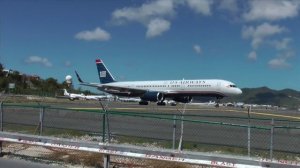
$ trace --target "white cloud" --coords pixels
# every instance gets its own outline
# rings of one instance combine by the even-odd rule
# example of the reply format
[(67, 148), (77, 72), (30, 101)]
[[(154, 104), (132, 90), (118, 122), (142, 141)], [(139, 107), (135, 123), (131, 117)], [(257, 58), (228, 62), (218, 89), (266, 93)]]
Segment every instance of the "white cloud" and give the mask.
[(150, 38), (161, 35), (164, 32), (170, 29), (170, 22), (166, 20), (157, 18), (158, 19), (155, 19), (151, 20), (147, 27), (148, 29), (146, 33), (146, 37), (149, 38)]
[(274, 45), (277, 50), (285, 50), (289, 48), (289, 45), (292, 40), (291, 38), (283, 38), (281, 41), (277, 40), (272, 41), (271, 44)]
[(187, 3), (189, 7), (197, 13), (199, 13), (205, 15), (211, 15), (211, 6), (213, 3), (213, 1), (211, 0), (186, 0)]
[(300, 7), (300, 3), (299, 0), (251, 0), (253, 1), (249, 1), (249, 10), (248, 12), (243, 14), (243, 18), (247, 21), (266, 20), (271, 21), (289, 18), (295, 17), (298, 15), (298, 11)]
[(262, 42), (263, 44), (264, 39), (271, 36), (282, 33), (282, 32), (287, 31), (287, 28), (278, 26), (279, 25), (272, 25), (268, 23), (264, 23), (256, 27), (250, 26), (246, 27), (248, 26), (243, 27), (242, 32), (242, 37), (246, 39), (252, 39), (252, 41), (251, 43), (253, 48), (257, 49)]
[(271, 60), (268, 62), (268, 64), (269, 66), (274, 69), (280, 69), (289, 67), (290, 65), (291, 64), (287, 63), (287, 60), (283, 58), (275, 58)]
[(251, 60), (256, 60), (257, 58), (257, 53), (255, 51), (251, 51), (248, 56), (248, 59)]
[[(213, 4), (213, 0), (156, 0), (147, 2), (137, 7), (125, 7), (120, 9), (116, 9), (112, 14), (112, 22), (117, 25), (121, 25), (125, 23), (132, 22), (138, 22), (147, 27), (146, 38), (154, 37), (163, 33), (169, 30), (171, 23), (171, 19), (175, 17), (177, 6), (183, 6), (188, 7), (197, 13), (205, 15), (211, 15), (211, 5)], [(163, 22), (158, 22), (157, 19), (158, 19)]]
[(227, 10), (234, 13), (238, 11), (238, 7), (237, 0), (221, 0), (219, 5), (219, 9), (222, 9)]
[(131, 21), (135, 21), (140, 22), (144, 24), (146, 24), (151, 20), (154, 18), (161, 17), (167, 17), (172, 16), (175, 12), (174, 7), (175, 9), (175, 5), (173, 0), (158, 0), (143, 4), (139, 7), (127, 7), (120, 9), (115, 10), (112, 14), (112, 16), (113, 20), (119, 23), (121, 22)]
[(202, 51), (201, 47), (197, 44), (196, 43), (193, 47), (194, 51), (198, 54), (201, 54), (202, 52)]
[(47, 67), (52, 67), (52, 64), (47, 58), (38, 56), (32, 56), (28, 57), (25, 61), (25, 63), (30, 64), (37, 64)]
[(277, 57), (273, 59), (271, 59), (268, 63), (269, 67), (275, 69), (281, 69), (286, 68), (292, 66), (288, 62), (289, 59), (294, 56), (294, 52), (292, 50), (288, 50)]
[(150, 1), (152, 2), (142, 4), (140, 7), (127, 7), (120, 9), (115, 10), (112, 14), (112, 16), (113, 22), (121, 24), (123, 23), (130, 22), (138, 22), (142, 24), (146, 27), (147, 27), (146, 37), (148, 38), (152, 38), (160, 35), (165, 32), (169, 30), (171, 25), (170, 21), (169, 21), (165, 19), (169, 18), (175, 14), (175, 6), (178, 4), (177, 1), (169, 0), (158, 0), (154, 1)]
[(286, 59), (288, 59), (294, 56), (295, 54), (295, 52), (291, 49), (284, 52), (284, 53), (279, 56)]
[(65, 61), (65, 65), (66, 67), (70, 67), (72, 65), (70, 61)]
[(257, 59), (257, 55), (256, 51), (260, 45), (264, 43), (266, 44), (270, 44), (270, 45), (278, 50), (284, 51), (285, 53), (272, 60), (268, 63), (270, 67), (275, 68), (273, 67), (278, 67), (282, 65), (286, 66), (288, 64), (285, 64), (287, 59), (288, 59), (291, 52), (292, 51), (289, 45), (292, 40), (291, 38), (284, 38), (281, 40), (269, 40), (269, 38), (275, 35), (277, 35), (287, 31), (288, 29), (285, 27), (277, 25), (273, 25), (268, 23), (264, 23), (255, 27), (253, 26), (244, 26), (242, 30), (242, 37), (246, 39), (251, 39), (251, 43), (252, 47), (254, 50), (248, 54), (248, 59), (252, 60), (256, 60)]
[(101, 41), (106, 41), (110, 39), (111, 38), (110, 34), (106, 31), (102, 29), (99, 27), (98, 26), (95, 30), (89, 31), (91, 30), (82, 31), (76, 34), (75, 37), (76, 39), (90, 41), (94, 40)]

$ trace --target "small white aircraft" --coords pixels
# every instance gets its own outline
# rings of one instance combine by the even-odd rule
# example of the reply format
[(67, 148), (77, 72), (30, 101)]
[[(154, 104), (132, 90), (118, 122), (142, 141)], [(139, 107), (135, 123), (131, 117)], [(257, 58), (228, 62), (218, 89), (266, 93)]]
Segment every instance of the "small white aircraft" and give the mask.
[(64, 96), (68, 97), (71, 101), (75, 100), (84, 99), (85, 99), (85, 98), (84, 94), (80, 94), (68, 93), (69, 92), (65, 89), (63, 89), (64, 91)]
[(193, 96), (203, 96), (216, 97), (218, 100), (224, 97), (238, 95), (242, 94), (242, 91), (233, 83), (229, 81), (216, 79), (177, 80), (150, 81), (135, 81), (117, 82), (113, 77), (109, 71), (104, 64), (102, 60), (98, 59), (97, 58), (96, 63), (100, 83), (88, 83), (83, 81), (80, 77), (76, 71), (75, 71), (78, 81), (83, 85), (88, 86), (95, 87), (104, 92), (115, 95), (119, 96), (132, 97), (141, 97), (140, 105), (148, 105), (149, 101), (153, 102), (157, 102), (158, 105), (165, 105), (164, 99), (169, 99), (173, 100), (177, 102), (187, 103), (191, 102)]
[(116, 99), (122, 102), (139, 102), (142, 100), (140, 98), (132, 97), (119, 97)]
[(85, 98), (87, 100), (109, 100), (113, 99), (113, 96), (111, 95), (86, 95)]
[(208, 101), (210, 102), (206, 102), (194, 103), (189, 103), (192, 105), (207, 106), (215, 106), (217, 103), (214, 101)]
[(74, 100), (82, 99), (87, 100), (109, 100), (113, 99), (113, 96), (109, 95), (88, 95), (80, 94), (68, 93), (66, 89), (62, 89), (64, 90), (64, 96), (68, 97), (69, 99), (73, 101)]

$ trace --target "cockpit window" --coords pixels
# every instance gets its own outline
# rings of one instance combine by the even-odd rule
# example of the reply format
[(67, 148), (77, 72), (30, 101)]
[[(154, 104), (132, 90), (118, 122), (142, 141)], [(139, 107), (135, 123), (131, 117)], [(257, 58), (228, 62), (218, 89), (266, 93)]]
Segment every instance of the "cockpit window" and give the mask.
[(236, 88), (236, 85), (229, 85), (229, 87)]

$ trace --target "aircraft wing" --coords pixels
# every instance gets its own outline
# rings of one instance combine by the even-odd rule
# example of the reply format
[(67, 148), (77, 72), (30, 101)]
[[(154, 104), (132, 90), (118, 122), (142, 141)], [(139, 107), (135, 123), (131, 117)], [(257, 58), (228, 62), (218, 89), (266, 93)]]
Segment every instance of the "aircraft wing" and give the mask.
[(113, 86), (105, 84), (91, 83), (90, 83), (83, 82), (79, 84), (81, 85), (93, 87), (95, 87), (102, 91), (112, 94), (127, 96), (140, 96), (147, 92), (146, 90), (137, 89), (135, 88), (129, 88), (125, 87)]
[(100, 89), (105, 92), (112, 94), (128, 96), (141, 96), (148, 91), (145, 90), (133, 88), (123, 87), (116, 86), (112, 86), (107, 84), (103, 84)]
[(80, 84), (80, 85), (94, 87), (100, 88), (103, 86), (101, 84), (95, 83), (91, 83), (83, 82), (81, 83)]

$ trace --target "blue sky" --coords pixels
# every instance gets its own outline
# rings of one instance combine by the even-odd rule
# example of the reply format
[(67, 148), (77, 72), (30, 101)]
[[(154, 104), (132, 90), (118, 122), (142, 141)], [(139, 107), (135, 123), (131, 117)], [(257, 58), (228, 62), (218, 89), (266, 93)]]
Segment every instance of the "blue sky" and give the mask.
[[(84, 80), (92, 82), (98, 82), (95, 62), (95, 58), (101, 58), (116, 78), (121, 81), (130, 80), (199, 79), (224, 79), (232, 81), (242, 88), (267, 86), (274, 89), (290, 88), (300, 90), (300, 69), (299, 65), (300, 23), (299, 15), (300, 7), (300, 0), (251, 0), (247, 1), (225, 0), (151, 0), (144, 1), (136, 0), (91, 0), (87, 1), (79, 0), (0, 0), (0, 62), (7, 68), (13, 69), (28, 74), (35, 74), (44, 78), (53, 77), (61, 81), (69, 74), (75, 77), (74, 70), (78, 70)], [(74, 79), (75, 87), (78, 83)]]

